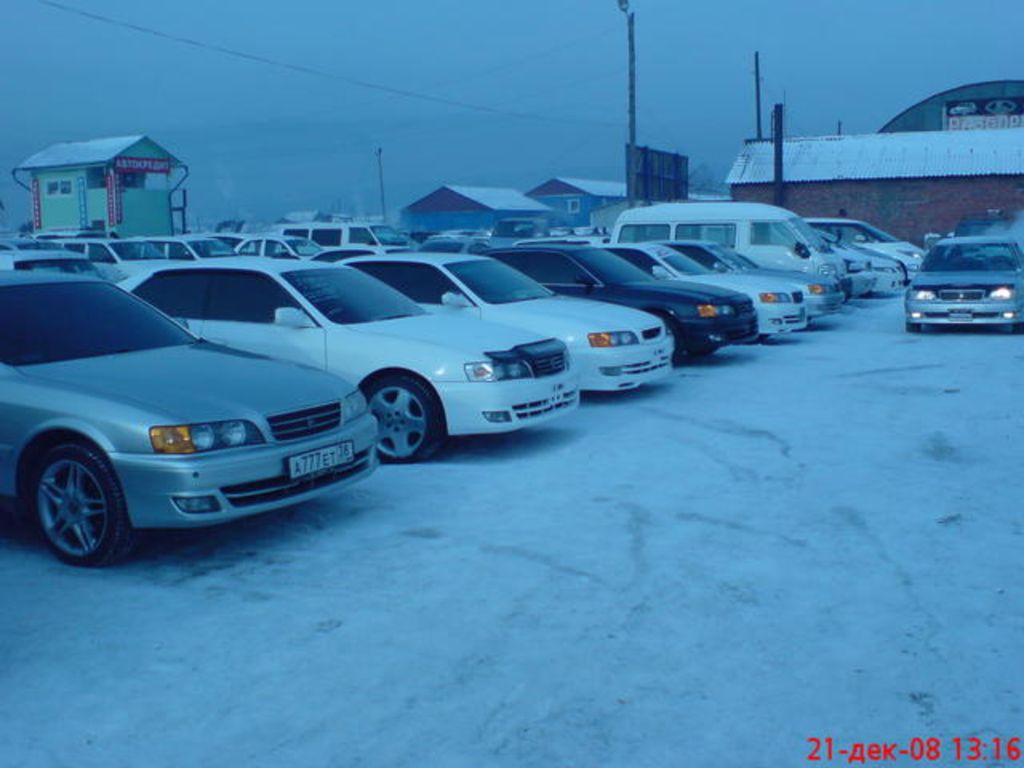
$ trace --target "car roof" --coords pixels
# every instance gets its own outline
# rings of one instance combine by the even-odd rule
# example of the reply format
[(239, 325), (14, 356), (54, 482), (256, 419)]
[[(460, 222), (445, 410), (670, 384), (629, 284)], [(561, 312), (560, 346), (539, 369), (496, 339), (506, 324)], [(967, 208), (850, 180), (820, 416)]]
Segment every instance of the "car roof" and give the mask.
[(597, 249), (601, 249), (604, 244), (600, 245), (590, 245), (570, 244), (554, 242), (540, 242), (535, 245), (527, 241), (523, 241), (513, 246), (496, 248), (488, 250), (485, 256), (489, 256), (498, 253), (512, 253), (521, 252), (529, 250), (539, 250), (551, 252), (557, 252), (570, 254)]
[(731, 201), (697, 202), (663, 203), (629, 209), (622, 212), (616, 221), (616, 225), (636, 223), (640, 224), (697, 221), (725, 221), (749, 219), (774, 220), (787, 220), (798, 216), (790, 210), (767, 204)]
[(469, 261), (483, 261), (488, 260), (488, 256), (461, 252), (447, 253), (410, 251), (406, 252), (389, 253), (384, 255), (367, 255), (354, 257), (346, 260), (342, 263), (349, 264), (367, 262), (371, 261), (375, 262), (420, 263), (438, 266), (445, 266), (452, 263), (459, 263)]
[(110, 282), (88, 275), (47, 272), (11, 270), (7, 271), (0, 271), (0, 288), (12, 286), (57, 283), (82, 282), (111, 284)]
[(28, 250), (6, 251), (0, 252), (0, 259), (14, 263), (29, 261), (51, 260), (56, 259), (67, 260), (71, 259), (75, 260), (90, 261), (85, 254), (73, 251), (58, 249), (36, 249), (34, 250)]
[(182, 261), (162, 260), (159, 266), (146, 273), (147, 275), (161, 272), (181, 270), (211, 270), (242, 269), (278, 275), (286, 272), (315, 269), (336, 269), (344, 264), (332, 264), (305, 259), (277, 259), (259, 256), (231, 256), (195, 261)]
[(133, 239), (139, 240), (167, 242), (189, 242), (194, 241), (216, 239), (215, 235), (192, 233), (194, 234), (178, 235), (156, 236), (147, 236)]
[(962, 236), (945, 238), (936, 242), (936, 245), (976, 244), (1013, 244), (1020, 247), (1020, 243), (1012, 236), (1004, 235), (977, 235), (975, 236)]

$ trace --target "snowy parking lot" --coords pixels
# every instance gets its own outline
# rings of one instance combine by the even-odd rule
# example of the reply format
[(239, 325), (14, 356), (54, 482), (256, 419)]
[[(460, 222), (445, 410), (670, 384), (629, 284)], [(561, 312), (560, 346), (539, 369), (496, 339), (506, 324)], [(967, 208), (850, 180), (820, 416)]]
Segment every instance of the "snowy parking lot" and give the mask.
[(71, 569), (6, 519), (0, 532), (0, 753), (3, 766), (217, 766), (532, 766), (543, 767), (794, 766), (808, 763), (810, 738), (907, 744), (911, 739), (1024, 736), (1024, 518), (1021, 511), (1022, 341), (999, 333), (905, 334), (899, 299), (857, 300), (814, 330), (764, 345), (729, 349), (677, 370), (665, 386), (586, 399), (578, 412), (543, 428), (502, 436), (459, 440), (426, 465), (385, 466), (368, 481), (321, 502), (211, 530), (155, 535), (128, 563), (106, 570)]

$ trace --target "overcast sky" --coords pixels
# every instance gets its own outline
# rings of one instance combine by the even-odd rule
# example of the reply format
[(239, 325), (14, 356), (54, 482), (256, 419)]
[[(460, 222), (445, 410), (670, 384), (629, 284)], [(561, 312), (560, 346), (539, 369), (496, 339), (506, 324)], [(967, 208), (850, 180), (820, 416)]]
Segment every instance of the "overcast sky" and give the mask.
[[(527, 188), (555, 175), (621, 180), (625, 123), (625, 23), (615, 0), (266, 0), (59, 0), (67, 6), (334, 76), (320, 76), (238, 58), (67, 13), (37, 0), (3, 0), (0, 99), (4, 105), (0, 163), (6, 170), (51, 142), (145, 132), (190, 165), (190, 211), (208, 225), (228, 215), (270, 220), (289, 210), (317, 208), (376, 214), (379, 210), (375, 148), (383, 147), (387, 204), (392, 213), (445, 182)], [(761, 50), (766, 124), (773, 101), (787, 104), (787, 136), (834, 133), (839, 119), (847, 133), (872, 132), (901, 110), (935, 92), (970, 82), (1022, 77), (1020, 47), (1024, 2), (1017, 0), (631, 0), (638, 22), (638, 143), (690, 154), (692, 164), (721, 181), (743, 139), (754, 134), (752, 56)], [(3, 175), (0, 191), (12, 227), (28, 218), (28, 195)], [(405, 97), (355, 85), (348, 78), (485, 108), (491, 112)]]

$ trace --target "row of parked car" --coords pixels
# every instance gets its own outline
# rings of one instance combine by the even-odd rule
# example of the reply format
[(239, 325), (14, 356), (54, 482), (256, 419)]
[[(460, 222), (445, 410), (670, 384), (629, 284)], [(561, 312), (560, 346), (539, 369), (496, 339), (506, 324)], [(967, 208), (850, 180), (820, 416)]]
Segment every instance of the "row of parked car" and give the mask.
[[(412, 252), (407, 247), (344, 243), (325, 249), (307, 238), (282, 231), (244, 237), (232, 247), (213, 235), (123, 240), (78, 238), (43, 245), (35, 239), (0, 246), (15, 268), (0, 274), (0, 492), (40, 523), (51, 547), (65, 562), (103, 565), (125, 555), (141, 528), (209, 525), (303, 501), (367, 477), (379, 462), (424, 461), (452, 436), (513, 431), (545, 423), (579, 407), (581, 391), (618, 391), (648, 385), (670, 376), (671, 366), (724, 347), (803, 328), (816, 317), (837, 311), (847, 294), (878, 289), (877, 276), (857, 282), (833, 246), (804, 232), (791, 243), (792, 214), (773, 230), (771, 247), (748, 258), (723, 243), (729, 222), (709, 222), (694, 231), (629, 220), (628, 211), (607, 244), (530, 240), (480, 253)], [(99, 281), (101, 266), (119, 270)], [(285, 244), (289, 249), (268, 253), (270, 243)], [(732, 241), (742, 245), (738, 223)]]

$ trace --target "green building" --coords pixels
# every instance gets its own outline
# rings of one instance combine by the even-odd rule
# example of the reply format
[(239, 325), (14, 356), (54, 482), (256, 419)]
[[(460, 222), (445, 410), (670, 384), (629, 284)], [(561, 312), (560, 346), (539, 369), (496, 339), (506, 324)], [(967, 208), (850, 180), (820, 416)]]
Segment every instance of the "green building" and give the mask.
[[(187, 177), (187, 167), (157, 143), (143, 135), (136, 135), (55, 144), (27, 158), (13, 171), (15, 179), (32, 193), (33, 228), (37, 232), (51, 232), (89, 230), (120, 237), (174, 234), (173, 213), (185, 209), (172, 207), (172, 195)], [(27, 181), (19, 177), (19, 173), (27, 175)]]

